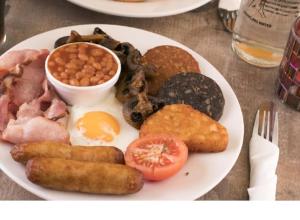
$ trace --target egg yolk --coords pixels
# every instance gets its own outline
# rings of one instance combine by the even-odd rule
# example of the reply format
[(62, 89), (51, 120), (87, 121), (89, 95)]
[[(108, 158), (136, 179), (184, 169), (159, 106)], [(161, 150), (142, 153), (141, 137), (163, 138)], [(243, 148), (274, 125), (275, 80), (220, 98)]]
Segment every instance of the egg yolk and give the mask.
[(120, 126), (117, 120), (111, 115), (105, 112), (98, 111), (92, 112), (85, 113), (83, 117), (81, 117), (76, 123), (76, 128), (83, 132), (83, 135), (90, 139), (106, 141), (109, 142), (113, 140), (115, 135), (118, 135), (120, 131)]

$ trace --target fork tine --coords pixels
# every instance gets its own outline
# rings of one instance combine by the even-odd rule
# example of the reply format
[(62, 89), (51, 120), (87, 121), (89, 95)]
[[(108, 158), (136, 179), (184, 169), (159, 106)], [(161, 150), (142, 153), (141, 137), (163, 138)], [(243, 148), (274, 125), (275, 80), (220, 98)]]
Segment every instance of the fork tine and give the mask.
[(274, 127), (275, 113), (276, 113), (275, 110), (274, 104), (272, 101), (270, 104), (270, 114), (269, 129), (269, 141), (272, 142), (273, 136)]
[(268, 128), (267, 130), (268, 124), (268, 112), (265, 108), (264, 113), (264, 123), (263, 132), (263, 136), (266, 140), (267, 138), (267, 132)]
[(234, 28), (235, 21), (232, 17), (230, 20), (230, 28), (232, 32)]
[(268, 109), (265, 109), (265, 117), (264, 132), (264, 138), (267, 139), (268, 139), (268, 129), (269, 125), (268, 127), (269, 123), (269, 114)]
[(258, 135), (262, 136), (264, 121), (264, 111), (261, 107), (258, 111), (259, 117), (259, 122), (258, 131)]
[(253, 130), (252, 136), (253, 134), (253, 136), (258, 134), (259, 132), (258, 133), (259, 129), (258, 131), (259, 127), (259, 109), (256, 114), (254, 125)]
[(266, 139), (269, 140), (270, 136), (270, 127), (271, 115), (270, 108), (267, 112), (266, 110), (267, 116), (267, 127), (266, 134), (267, 132)]
[(278, 146), (278, 113), (275, 106), (273, 102), (268, 102), (261, 104), (257, 112), (254, 126), (253, 131), (253, 135), (257, 134), (261, 136), (269, 141), (274, 143)]
[(279, 125), (278, 117), (278, 113), (276, 110), (275, 114), (274, 127), (273, 138), (272, 142), (277, 145), (278, 145), (278, 131), (279, 127), (278, 123)]
[(234, 27), (236, 19), (237, 19), (237, 13), (236, 9), (235, 11), (229, 11), (224, 9), (220, 9), (219, 7), (219, 14), (224, 25), (227, 31), (232, 32), (233, 32)]

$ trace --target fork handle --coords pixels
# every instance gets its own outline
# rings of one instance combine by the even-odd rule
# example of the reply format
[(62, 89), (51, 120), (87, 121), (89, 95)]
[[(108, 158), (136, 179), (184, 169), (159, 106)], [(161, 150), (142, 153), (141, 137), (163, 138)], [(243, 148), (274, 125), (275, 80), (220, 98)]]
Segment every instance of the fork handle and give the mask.
[(250, 186), (248, 190), (249, 195), (251, 199), (260, 199), (264, 198), (266, 200), (274, 200), (276, 193), (276, 186), (277, 182), (276, 169), (279, 157), (279, 148), (274, 144), (268, 141), (262, 137), (257, 135), (252, 137), (250, 141), (249, 152), (249, 157), (251, 169), (250, 174)]

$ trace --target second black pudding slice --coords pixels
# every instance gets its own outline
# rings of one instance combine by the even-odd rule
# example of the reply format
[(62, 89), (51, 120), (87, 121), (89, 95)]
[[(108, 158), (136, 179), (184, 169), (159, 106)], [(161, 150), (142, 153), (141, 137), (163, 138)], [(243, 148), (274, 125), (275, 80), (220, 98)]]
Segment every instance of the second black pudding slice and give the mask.
[(169, 79), (165, 83), (160, 89), (158, 93), (158, 98), (161, 99), (164, 104), (176, 104), (181, 103), (190, 105), (194, 108), (206, 114), (215, 120), (219, 120), (221, 117), (223, 112), (225, 101), (222, 92), (220, 88), (216, 82), (210, 78), (203, 75), (204, 74), (189, 72), (191, 73), (181, 73), (174, 76)]

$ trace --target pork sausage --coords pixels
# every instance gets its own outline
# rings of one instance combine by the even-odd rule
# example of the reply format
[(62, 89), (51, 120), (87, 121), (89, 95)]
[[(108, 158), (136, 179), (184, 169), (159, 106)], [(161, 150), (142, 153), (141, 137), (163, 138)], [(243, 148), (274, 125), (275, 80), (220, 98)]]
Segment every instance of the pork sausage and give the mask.
[(67, 144), (48, 141), (44, 141), (46, 142), (27, 143), (15, 145), (10, 152), (13, 159), (18, 162), (25, 163), (29, 160), (35, 157), (60, 158), (81, 161), (102, 162), (115, 163), (119, 163), (124, 164), (124, 155), (122, 151), (115, 147), (107, 146), (72, 146)]
[(28, 179), (32, 182), (47, 188), (64, 191), (71, 191), (88, 193), (116, 195), (124, 195), (134, 193), (140, 190), (143, 186), (143, 176), (141, 172), (133, 168), (120, 164), (104, 163), (86, 162), (62, 159), (54, 158), (35, 158), (28, 161), (26, 167), (26, 174)]

